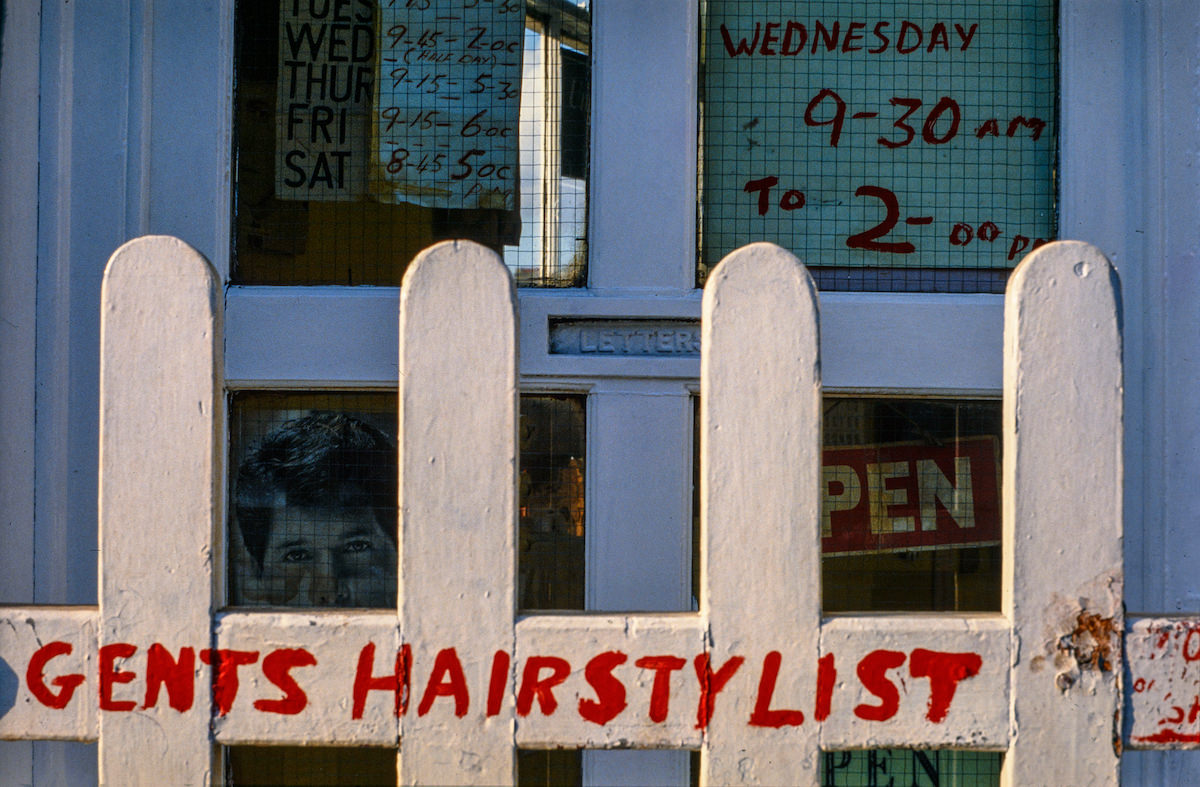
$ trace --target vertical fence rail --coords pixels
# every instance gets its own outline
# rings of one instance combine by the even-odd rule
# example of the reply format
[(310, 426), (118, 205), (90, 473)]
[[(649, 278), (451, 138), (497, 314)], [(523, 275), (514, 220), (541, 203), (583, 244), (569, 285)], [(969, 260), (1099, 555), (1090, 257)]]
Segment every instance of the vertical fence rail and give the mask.
[(772, 244), (752, 244), (728, 255), (710, 276), (703, 299), (701, 379), (701, 518), (702, 548), (701, 610), (707, 615), (710, 668), (716, 673), (736, 655), (747, 659), (741, 677), (761, 675), (759, 686), (746, 686), (721, 698), (729, 704), (713, 717), (703, 743), (701, 784), (816, 784), (818, 769), (818, 725), (804, 710), (816, 679), (816, 653), (820, 623), (820, 498), (821, 394), (817, 295), (809, 273), (793, 255)]
[[(454, 686), (460, 664), (466, 687), (490, 687), (494, 668), (510, 674), (507, 658), (494, 662), (496, 649), (514, 653), (517, 411), (516, 300), (512, 279), (497, 254), (471, 242), (445, 242), (420, 254), (403, 281), (400, 318), (400, 610), (404, 641), (411, 645), (418, 685)], [(506, 689), (501, 707), (490, 707), (486, 696), (467, 697), (461, 708), (457, 696), (413, 695), (411, 708), (401, 718), (400, 784), (510, 784), (514, 778), (514, 723)]]
[(1122, 693), (1122, 502), (1123, 390), (1119, 284), (1112, 264), (1094, 247), (1078, 241), (1049, 244), (1025, 258), (1013, 275), (1007, 291), (1005, 323), (1003, 517), (1006, 544), (1004, 606), (1013, 626), (1013, 661), (1011, 677), (1011, 739), (1004, 770), (1004, 784), (1117, 784), (1119, 777)]
[[(100, 549), (98, 688), (99, 700), (99, 775), (102, 784), (207, 784), (212, 775), (208, 704), (210, 669), (200, 661), (212, 636), (214, 545), (224, 542), (220, 525), (222, 392), (221, 387), (222, 326), (219, 283), (211, 267), (199, 253), (176, 238), (146, 236), (123, 245), (112, 256), (103, 282), (101, 320)], [(167, 678), (156, 686), (170, 701), (150, 701), (155, 679)]]

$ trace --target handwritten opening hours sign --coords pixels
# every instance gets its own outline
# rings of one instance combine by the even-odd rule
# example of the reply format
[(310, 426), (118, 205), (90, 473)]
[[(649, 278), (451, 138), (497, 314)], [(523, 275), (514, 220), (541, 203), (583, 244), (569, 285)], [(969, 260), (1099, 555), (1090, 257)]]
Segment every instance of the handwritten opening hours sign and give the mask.
[(732, 249), (750, 241), (769, 240), (788, 248), (811, 266), (1010, 269), (1026, 251), (1053, 237), (1055, 229), (1056, 43), (1054, 0), (993, 0), (967, 4), (938, 0), (922, 2), (797, 2), (793, 0), (716, 0), (708, 4), (703, 51), (704, 91), (703, 264), (711, 266)]
[(404, 202), (439, 208), (491, 208), (511, 210), (517, 208), (518, 140), (524, 11), (522, 0), (407, 0), (382, 7), (379, 44), (380, 70), (376, 111), (377, 157), (372, 187), (381, 202)]

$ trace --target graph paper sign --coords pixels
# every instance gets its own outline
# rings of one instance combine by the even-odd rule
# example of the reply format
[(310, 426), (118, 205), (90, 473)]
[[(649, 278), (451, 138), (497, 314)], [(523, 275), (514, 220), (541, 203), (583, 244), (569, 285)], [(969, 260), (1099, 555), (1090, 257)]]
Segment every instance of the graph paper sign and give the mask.
[(517, 201), (519, 109), (525, 10), (522, 0), (416, 0), (382, 7), (379, 46), (381, 61), (376, 123), (378, 139), (378, 182), (372, 185), (381, 201), (409, 203), (438, 208), (482, 208), (515, 209)]
[(796, 2), (792, 0), (715, 0), (707, 4), (704, 46), (702, 273), (732, 249), (750, 241), (770, 240), (790, 249), (811, 266), (947, 269), (1008, 269), (1025, 253), (1053, 236), (1055, 228), (1056, 42), (1054, 0), (959, 2)]

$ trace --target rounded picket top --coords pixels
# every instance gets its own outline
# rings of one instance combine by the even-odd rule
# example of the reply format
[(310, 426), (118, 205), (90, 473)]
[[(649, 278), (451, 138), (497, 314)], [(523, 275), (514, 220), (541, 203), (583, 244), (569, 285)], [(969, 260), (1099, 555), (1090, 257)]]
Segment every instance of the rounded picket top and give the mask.
[(1087, 298), (1095, 308), (1106, 308), (1108, 313), (1115, 314), (1120, 328), (1121, 312), (1121, 291), (1118, 271), (1111, 261), (1097, 247), (1082, 241), (1053, 241), (1027, 254), (1018, 264), (1010, 278), (1006, 290), (1007, 300), (1039, 299), (1039, 293), (1053, 296), (1063, 309), (1071, 308), (1077, 298)]
[(402, 280), (401, 294), (402, 302), (409, 293), (428, 294), (429, 288), (436, 287), (436, 281), (448, 284), (451, 291), (457, 292), (458, 297), (448, 304), (452, 313), (461, 314), (467, 300), (473, 298), (489, 298), (500, 289), (501, 282), (505, 282), (509, 298), (515, 305), (515, 283), (510, 272), (499, 254), (484, 245), (468, 240), (447, 240), (435, 244), (421, 251), (409, 266)]
[(777, 294), (780, 300), (795, 304), (811, 305), (814, 314), (819, 313), (816, 287), (805, 265), (792, 253), (775, 244), (767, 242), (756, 242), (739, 248), (725, 256), (708, 276), (704, 294), (704, 315), (711, 311), (710, 301), (721, 297), (721, 292), (731, 287), (736, 291), (765, 294)]
[(219, 291), (220, 279), (210, 262), (190, 244), (174, 236), (148, 235), (129, 240), (113, 252), (106, 265), (102, 285), (102, 303), (108, 303), (110, 290), (115, 287), (125, 288), (131, 286), (153, 290), (160, 288), (173, 293), (179, 292), (179, 283), (190, 280), (211, 290), (215, 296)]

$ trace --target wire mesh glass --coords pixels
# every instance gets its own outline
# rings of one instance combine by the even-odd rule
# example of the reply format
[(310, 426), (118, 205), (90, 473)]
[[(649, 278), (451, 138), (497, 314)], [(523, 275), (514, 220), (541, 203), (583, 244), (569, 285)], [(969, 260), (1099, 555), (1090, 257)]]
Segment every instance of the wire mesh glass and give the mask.
[(701, 192), (699, 283), (724, 255), (748, 242), (770, 240), (803, 259), (821, 289), (866, 291), (1002, 292), (1008, 271), (1026, 253), (1056, 234), (1057, 67), (1056, 2), (1052, 0), (738, 0), (704, 0), (702, 29)]
[(1003, 755), (997, 752), (976, 752), (955, 750), (868, 749), (863, 750), (823, 752), (821, 756), (821, 787), (955, 787), (991, 787), (999, 784)]
[(590, 15), (588, 4), (538, 0), (419, 0), (385, 4), (374, 0), (238, 0), (235, 25), (234, 222), (232, 280), (238, 284), (397, 285), (416, 252), (442, 239), (470, 239), (498, 251), (523, 286), (573, 287), (585, 284), (590, 100)]
[(586, 397), (578, 395), (525, 395), (521, 397), (520, 440), (518, 580), (518, 606), (524, 610), (579, 610), (584, 609)]
[[(230, 402), (228, 568), (229, 600), (233, 606), (346, 606), (389, 607), (395, 605), (397, 582), (396, 525), (397, 521), (396, 396), (392, 393), (243, 392), (234, 393)], [(584, 603), (586, 396), (529, 394), (520, 398), (518, 604), (521, 609), (583, 609)]]
[[(1002, 561), (1000, 541), (1000, 402), (996, 400), (912, 399), (826, 396), (823, 403), (822, 508), (822, 608), (826, 614), (889, 611), (999, 611)], [(699, 597), (700, 530), (699, 517), (700, 451), (699, 400), (694, 400), (693, 435), (693, 598)]]
[(393, 607), (397, 601), (397, 503), (396, 400), (394, 393), (290, 393), (244, 392), (233, 395), (230, 411), (230, 456), (229, 599), (234, 606)]

